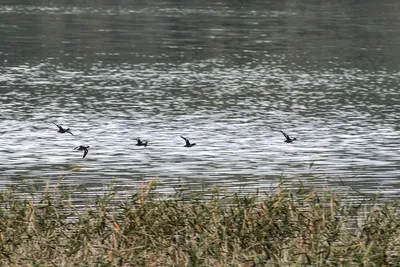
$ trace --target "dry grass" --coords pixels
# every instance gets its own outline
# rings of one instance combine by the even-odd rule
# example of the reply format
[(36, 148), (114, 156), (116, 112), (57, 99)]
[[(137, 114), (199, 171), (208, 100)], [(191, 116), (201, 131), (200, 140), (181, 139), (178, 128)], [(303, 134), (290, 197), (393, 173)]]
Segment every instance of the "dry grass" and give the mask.
[(153, 190), (156, 185), (156, 181), (150, 181), (124, 202), (115, 202), (116, 191), (112, 189), (96, 199), (94, 203), (82, 206), (70, 202), (71, 194), (58, 188), (48, 188), (41, 194), (21, 195), (15, 187), (0, 193), (0, 266), (306, 266), (393, 266), (400, 262), (400, 221), (399, 202), (380, 204), (372, 201), (358, 205), (351, 204), (339, 198), (331, 191), (319, 192), (303, 189), (295, 193), (289, 190), (280, 188), (261, 197), (243, 196), (221, 196), (217, 189), (211, 197), (202, 201), (187, 197), (180, 192), (173, 196), (161, 199)]

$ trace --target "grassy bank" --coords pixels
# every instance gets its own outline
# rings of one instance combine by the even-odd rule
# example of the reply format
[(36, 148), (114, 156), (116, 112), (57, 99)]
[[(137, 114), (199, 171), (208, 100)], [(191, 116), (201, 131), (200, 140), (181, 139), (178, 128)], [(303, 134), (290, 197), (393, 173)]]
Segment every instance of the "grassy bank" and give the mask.
[(79, 205), (71, 202), (72, 193), (55, 188), (48, 189), (43, 193), (31, 195), (21, 195), (18, 189), (11, 188), (0, 193), (0, 266), (234, 266), (394, 266), (400, 262), (400, 221), (399, 202), (377, 205), (373, 200), (360, 204), (352, 204), (338, 197), (331, 191), (318, 192), (311, 189), (301, 189), (294, 192), (288, 189), (278, 188), (257, 198), (249, 196), (226, 196), (214, 189), (207, 201), (201, 201), (180, 192), (173, 196), (161, 198), (152, 191), (155, 181), (150, 181), (125, 201), (115, 201), (115, 190), (107, 191), (89, 205)]

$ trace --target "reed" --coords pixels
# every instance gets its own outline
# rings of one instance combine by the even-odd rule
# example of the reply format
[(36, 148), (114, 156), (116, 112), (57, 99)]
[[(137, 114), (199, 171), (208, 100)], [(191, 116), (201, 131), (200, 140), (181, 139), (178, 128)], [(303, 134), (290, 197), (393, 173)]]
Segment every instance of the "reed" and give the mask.
[(83, 205), (71, 201), (73, 191), (60, 188), (60, 183), (53, 187), (48, 186), (41, 193), (25, 194), (18, 188), (12, 187), (0, 193), (0, 266), (307, 266), (394, 266), (400, 262), (400, 222), (399, 201), (383, 203), (372, 199), (355, 204), (329, 190), (321, 192), (311, 189), (292, 190), (282, 186), (261, 195), (227, 195), (216, 189), (212, 190), (207, 198), (190, 197), (190, 192), (179, 190), (173, 195), (167, 196), (156, 193), (157, 182), (155, 179), (141, 185), (135, 193), (122, 201), (116, 200), (117, 190), (111, 187), (91, 202)]

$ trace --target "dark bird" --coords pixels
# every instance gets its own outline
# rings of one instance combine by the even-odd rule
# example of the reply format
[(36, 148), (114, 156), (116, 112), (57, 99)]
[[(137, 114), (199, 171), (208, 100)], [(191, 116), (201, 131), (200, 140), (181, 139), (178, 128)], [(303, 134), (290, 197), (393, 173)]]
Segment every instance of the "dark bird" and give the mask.
[(138, 141), (137, 142), (136, 146), (142, 146), (146, 147), (148, 143), (147, 141), (145, 142), (144, 142), (140, 139), (138, 138), (134, 140)]
[(188, 139), (182, 136), (180, 136), (181, 138), (185, 140), (186, 143), (184, 147), (191, 147), (197, 144), (193, 143), (191, 144)]
[(294, 141), (298, 139), (294, 138), (290, 138), (287, 134), (282, 131), (279, 131), (285, 136), (286, 140), (284, 142), (288, 143), (292, 143)]
[(58, 132), (61, 133), (66, 133), (66, 132), (71, 134), (72, 135), (73, 135), (69, 128), (66, 129), (59, 125), (53, 122), (53, 124), (55, 124), (58, 128), (59, 129)]
[(88, 148), (91, 146), (84, 146), (80, 145), (80, 146), (74, 148), (74, 150), (84, 151), (83, 158), (85, 158), (88, 153)]

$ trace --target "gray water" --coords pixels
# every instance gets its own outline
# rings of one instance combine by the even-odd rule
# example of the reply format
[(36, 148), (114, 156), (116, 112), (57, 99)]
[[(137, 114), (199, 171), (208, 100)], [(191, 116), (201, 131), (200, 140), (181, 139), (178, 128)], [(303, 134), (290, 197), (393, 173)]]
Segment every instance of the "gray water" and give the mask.
[[(388, 195), (397, 195), (400, 189), (400, 126), (400, 96), (399, 89), (400, 67), (400, 1), (299, 1), (286, 1), (184, 1), (100, 1), (96, 4), (58, 1), (40, 1), (33, 5), (28, 1), (13, 1), (0, 5), (0, 159), (1, 187), (26, 179), (55, 183), (60, 176), (66, 174), (63, 184), (80, 184), (94, 191), (113, 180), (119, 185), (135, 188), (144, 180), (157, 177), (167, 193), (182, 182), (193, 188), (219, 186), (232, 190), (239, 188), (268, 188), (282, 177), (289, 180), (298, 177), (316, 185), (334, 187), (339, 184), (367, 193), (383, 192)], [(58, 133), (52, 121), (70, 129), (75, 136)], [(72, 150), (79, 145), (90, 145), (87, 158), (82, 159), (82, 152)], [(286, 144), (280, 129), (299, 140)], [(196, 146), (186, 149), (180, 135), (188, 137)], [(148, 147), (136, 147), (135, 137), (149, 141)]]

